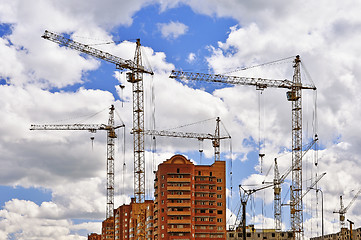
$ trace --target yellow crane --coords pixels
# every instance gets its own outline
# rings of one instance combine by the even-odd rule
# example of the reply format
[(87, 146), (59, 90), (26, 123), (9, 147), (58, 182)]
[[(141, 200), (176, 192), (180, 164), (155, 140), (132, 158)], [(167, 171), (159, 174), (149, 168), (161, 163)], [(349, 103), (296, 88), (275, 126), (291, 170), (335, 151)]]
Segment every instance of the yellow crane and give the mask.
[(108, 124), (53, 124), (37, 125), (35, 124), (31, 125), (30, 130), (85, 130), (89, 131), (93, 133), (99, 130), (103, 130), (107, 131), (107, 194), (106, 213), (106, 217), (108, 218), (113, 216), (114, 202), (114, 143), (114, 139), (118, 137), (115, 132), (116, 129), (126, 126), (124, 124), (118, 125), (114, 125), (114, 105), (111, 105), (110, 109), (109, 114)]
[(209, 74), (189, 72), (179, 71), (172, 71), (170, 78), (198, 81), (214, 82), (237, 85), (247, 85), (256, 86), (256, 90), (262, 90), (266, 88), (279, 88), (288, 89), (287, 94), (287, 99), (292, 102), (292, 179), (290, 199), (291, 204), (290, 208), (291, 220), (291, 228), (294, 233), (295, 239), (300, 240), (303, 234), (303, 206), (301, 197), (302, 191), (302, 89), (309, 89), (316, 90), (316, 87), (312, 84), (307, 85), (301, 82), (301, 74), (300, 69), (301, 59), (297, 54), (293, 62), (294, 72), (292, 81), (286, 79), (284, 80), (278, 80), (259, 78), (244, 77), (230, 76), (218, 74)]

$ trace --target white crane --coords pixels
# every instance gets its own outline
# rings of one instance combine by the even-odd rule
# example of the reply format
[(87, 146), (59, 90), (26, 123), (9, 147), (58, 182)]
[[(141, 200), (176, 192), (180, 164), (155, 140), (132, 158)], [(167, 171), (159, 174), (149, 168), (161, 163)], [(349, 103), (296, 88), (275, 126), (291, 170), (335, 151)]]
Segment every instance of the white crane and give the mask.
[(113, 216), (114, 202), (114, 143), (114, 139), (118, 137), (115, 132), (116, 129), (126, 126), (124, 124), (118, 125), (114, 125), (114, 105), (111, 105), (109, 115), (108, 124), (53, 124), (37, 125), (35, 124), (31, 125), (30, 130), (85, 130), (89, 131), (93, 133), (99, 130), (103, 130), (107, 131), (107, 194), (106, 213), (106, 217), (108, 218)]

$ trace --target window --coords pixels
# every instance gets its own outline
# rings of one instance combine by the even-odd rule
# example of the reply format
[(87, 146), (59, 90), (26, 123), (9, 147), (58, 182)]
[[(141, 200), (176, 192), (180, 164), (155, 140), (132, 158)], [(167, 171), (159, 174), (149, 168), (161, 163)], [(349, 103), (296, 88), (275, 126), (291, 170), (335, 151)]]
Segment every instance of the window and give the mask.
[(201, 213), (206, 213), (206, 210), (205, 209), (201, 209), (200, 212)]
[(223, 180), (218, 178), (217, 181), (219, 183), (223, 182), (221, 181)]
[(164, 212), (164, 208), (162, 208), (161, 210), (162, 214)]
[(272, 237), (275, 237), (275, 233), (272, 233)]
[(251, 237), (251, 233), (247, 233), (247, 237)]
[(163, 188), (164, 188), (164, 183), (160, 186)]
[(229, 237), (233, 238), (234, 237), (234, 233), (231, 233), (230, 232)]
[(164, 192), (161, 192), (161, 196), (164, 196)]
[(163, 180), (165, 178), (163, 174), (161, 177)]
[(222, 210), (218, 210), (217, 213), (218, 214), (222, 214)]
[(127, 216), (127, 213), (123, 214), (126, 216)]
[(222, 190), (222, 187), (218, 186), (217, 189), (218, 190)]
[(164, 217), (160, 218), (163, 220), (161, 221), (164, 221)]
[(222, 222), (222, 218), (217, 218), (217, 222)]
[(217, 198), (219, 199), (223, 197), (222, 196), (221, 194), (217, 194)]
[(210, 172), (210, 176), (212, 176), (212, 172)]
[(162, 224), (161, 229), (164, 229), (164, 225), (163, 226)]

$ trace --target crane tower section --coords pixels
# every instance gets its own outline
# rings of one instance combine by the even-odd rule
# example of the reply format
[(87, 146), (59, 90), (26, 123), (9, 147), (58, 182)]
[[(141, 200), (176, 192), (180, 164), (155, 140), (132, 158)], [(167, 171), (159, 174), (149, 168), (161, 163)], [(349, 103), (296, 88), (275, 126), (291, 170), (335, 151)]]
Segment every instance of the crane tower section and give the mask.
[(291, 91), (287, 92), (287, 96), (288, 100), (292, 102), (292, 180), (290, 201), (291, 223), (291, 227), (295, 234), (295, 239), (301, 239), (303, 230), (303, 207), (301, 195), (302, 195), (302, 90), (301, 76), (300, 69), (300, 59), (297, 55), (294, 61), (294, 68), (293, 83)]
[(135, 67), (131, 73), (127, 73), (127, 81), (132, 83), (133, 99), (133, 128), (134, 136), (133, 134), (134, 150), (134, 191), (136, 203), (143, 203), (145, 200), (145, 168), (144, 145), (144, 100), (143, 77), (143, 72), (139, 66), (142, 66), (141, 49), (140, 39), (137, 39), (134, 60)]

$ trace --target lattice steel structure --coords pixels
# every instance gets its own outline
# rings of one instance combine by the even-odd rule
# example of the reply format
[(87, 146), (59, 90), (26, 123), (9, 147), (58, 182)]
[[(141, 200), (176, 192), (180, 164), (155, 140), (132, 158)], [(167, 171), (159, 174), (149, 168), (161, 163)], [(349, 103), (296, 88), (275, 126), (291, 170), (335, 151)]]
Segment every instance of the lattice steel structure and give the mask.
[(216, 74), (210, 74), (176, 71), (172, 71), (170, 77), (181, 80), (184, 79), (188, 80), (212, 82), (240, 85), (249, 85), (256, 86), (256, 90), (262, 90), (269, 87), (276, 88), (281, 88), (290, 89), (287, 93), (287, 99), (292, 102), (292, 172), (291, 199), (291, 227), (296, 239), (301, 239), (303, 231), (303, 218), (301, 192), (302, 194), (302, 93), (301, 89), (309, 89), (316, 90), (316, 86), (312, 85), (302, 84), (301, 80), (300, 65), (301, 61), (299, 56), (296, 56), (294, 63), (294, 70), (293, 81), (287, 80), (278, 80), (258, 78), (231, 76)]
[(125, 124), (114, 126), (114, 105), (111, 105), (110, 109), (109, 114), (108, 124), (57, 124), (35, 125), (31, 125), (30, 130), (86, 130), (94, 133), (98, 130), (103, 130), (107, 131), (107, 194), (106, 215), (107, 219), (113, 217), (114, 201), (114, 144), (116, 136), (115, 130), (121, 127), (125, 127)]

